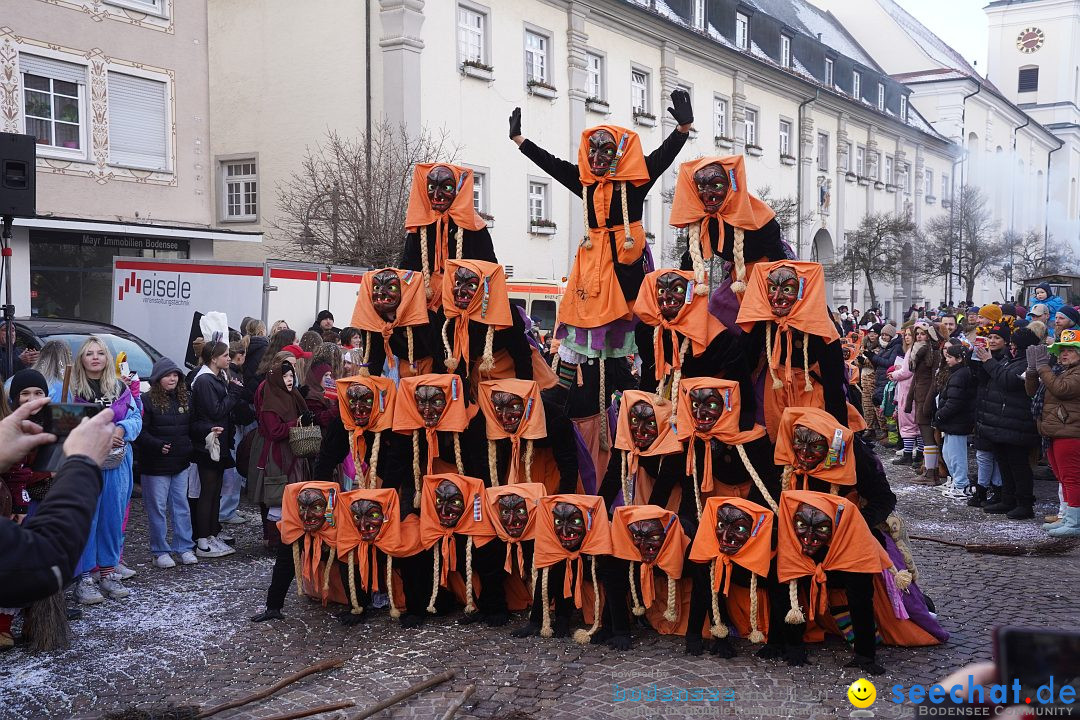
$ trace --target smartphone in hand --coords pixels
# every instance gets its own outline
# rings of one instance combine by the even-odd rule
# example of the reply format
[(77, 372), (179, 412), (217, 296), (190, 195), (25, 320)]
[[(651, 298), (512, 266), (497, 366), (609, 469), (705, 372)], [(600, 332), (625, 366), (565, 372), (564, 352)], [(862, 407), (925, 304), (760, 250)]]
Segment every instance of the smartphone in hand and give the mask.
[(83, 419), (92, 417), (102, 410), (101, 406), (94, 404), (83, 404), (49, 403), (34, 420), (39, 421), (44, 431), (56, 435), (57, 442), (39, 448), (31, 467), (36, 472), (56, 472), (63, 461), (63, 444), (70, 432), (81, 423)]
[[(1054, 707), (1071, 707), (1070, 697), (1075, 698), (1080, 691), (1080, 632), (1073, 630), (1038, 629), (1006, 626), (995, 629), (994, 652), (1000, 682), (1011, 688), (1015, 681), (1019, 683), (1021, 700), (1031, 698), (1031, 706)], [(1071, 695), (1069, 689), (1062, 696), (1063, 688), (1071, 688)]]

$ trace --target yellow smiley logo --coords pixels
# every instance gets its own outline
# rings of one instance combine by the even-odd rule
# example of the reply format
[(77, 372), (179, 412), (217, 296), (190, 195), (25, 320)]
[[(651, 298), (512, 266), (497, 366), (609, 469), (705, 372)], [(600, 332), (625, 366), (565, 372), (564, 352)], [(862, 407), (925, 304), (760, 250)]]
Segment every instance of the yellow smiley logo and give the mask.
[(851, 684), (848, 689), (847, 694), (849, 700), (854, 707), (862, 709), (870, 707), (876, 701), (876, 689), (874, 685), (864, 678), (860, 678)]

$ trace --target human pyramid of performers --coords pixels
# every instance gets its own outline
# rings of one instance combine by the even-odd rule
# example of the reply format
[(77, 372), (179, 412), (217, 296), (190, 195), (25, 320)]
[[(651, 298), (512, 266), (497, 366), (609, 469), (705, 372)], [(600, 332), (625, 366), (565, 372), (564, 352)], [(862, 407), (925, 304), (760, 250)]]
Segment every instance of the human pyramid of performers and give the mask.
[[(852, 372), (827, 307), (823, 266), (793, 259), (770, 207), (749, 193), (743, 156), (705, 157), (680, 165), (669, 224), (686, 230), (688, 245), (679, 268), (654, 268), (641, 221), (645, 197), (679, 155), (694, 121), (688, 94), (676, 90), (669, 109), (678, 127), (647, 157), (636, 132), (605, 124), (583, 131), (576, 164), (556, 157), (523, 137), (520, 108), (510, 116), (510, 137), (527, 157), (581, 200), (586, 227), (561, 301), (550, 363), (530, 339), (528, 318), (508, 301), (505, 276), (484, 220), (474, 211), (472, 171), (449, 163), (418, 164), (413, 175), (401, 265), (365, 273), (351, 324), (365, 332), (363, 367), (357, 375), (337, 380), (335, 390), (355, 472), (354, 490), (330, 477), (285, 486), (278, 527), (288, 550), (279, 554), (264, 619), (277, 616), (291, 580), (308, 596), (347, 605), (338, 617), (345, 625), (362, 622), (384, 596), (404, 631), (463, 610), (456, 622), (505, 626), (512, 612), (528, 610), (528, 622), (507, 632), (516, 637), (568, 638), (625, 651), (643, 628), (685, 636), (686, 653), (731, 657), (742, 651), (800, 666), (808, 661), (807, 645), (835, 634), (852, 646), (852, 667), (880, 674), (877, 644), (932, 645), (948, 639), (916, 582), (918, 575), (883, 467), (859, 434), (866, 426), (846, 395)], [(724, 261), (724, 278), (709, 279), (707, 262), (716, 254)], [(640, 378), (633, 376), (629, 356), (641, 358)]]

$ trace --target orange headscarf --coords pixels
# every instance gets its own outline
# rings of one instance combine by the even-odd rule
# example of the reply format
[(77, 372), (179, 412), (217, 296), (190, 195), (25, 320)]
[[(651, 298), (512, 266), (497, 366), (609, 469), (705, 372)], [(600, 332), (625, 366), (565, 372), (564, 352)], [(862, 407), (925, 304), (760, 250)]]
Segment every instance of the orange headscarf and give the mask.
[[(713, 491), (712, 454), (709, 441), (715, 439), (727, 445), (739, 446), (765, 436), (765, 428), (757, 424), (749, 431), (741, 431), (739, 426), (741, 401), (739, 382), (711, 377), (683, 378), (679, 383), (677, 420), (678, 438), (682, 441), (691, 441), (695, 438), (705, 441), (704, 476), (700, 482), (701, 491), (707, 494)], [(725, 401), (724, 409), (715, 425), (706, 432), (702, 433), (697, 431), (692, 413), (691, 390), (714, 387)], [(691, 475), (696, 472), (696, 459), (692, 444), (687, 454), (687, 474)], [(748, 467), (748, 473), (753, 469)]]
[[(490, 326), (488, 331), (505, 329), (513, 326), (512, 313), (506, 288), (505, 268), (499, 264), (476, 260), (451, 260), (446, 263), (447, 280), (442, 286), (442, 307), (448, 323), (451, 318), (456, 318), (455, 323), (453, 347), (448, 354), (446, 365), (452, 372), (463, 361), (468, 371), (471, 354), (470, 349), (469, 326), (470, 320)], [(480, 276), (480, 287), (465, 310), (459, 309), (454, 303), (453, 275), (460, 266), (470, 270)], [(485, 362), (490, 358), (485, 348)]]
[[(625, 390), (622, 397), (617, 421), (615, 447), (626, 452), (627, 476), (635, 479), (634, 488), (638, 485), (636, 478), (639, 467), (640, 456), (653, 456), (674, 454), (683, 451), (683, 446), (677, 436), (672, 404), (654, 394), (636, 390)], [(649, 448), (641, 450), (634, 444), (631, 433), (629, 419), (629, 408), (641, 401), (649, 403), (654, 410), (658, 432), (657, 437)], [(631, 504), (631, 498), (625, 495), (627, 489), (624, 484), (624, 503)]]
[[(777, 465), (792, 466), (792, 475), (802, 475), (804, 490), (810, 477), (833, 485), (852, 486), (856, 484), (856, 472), (853, 443), (853, 431), (841, 424), (829, 413), (819, 408), (801, 407), (790, 407), (785, 409), (781, 419), (775, 446), (774, 460)], [(793, 445), (793, 432), (798, 425), (820, 433), (830, 445), (830, 451), (818, 466), (806, 472), (795, 468), (795, 455)]]
[[(423, 289), (422, 277), (411, 271), (388, 268), (368, 271), (363, 276), (351, 320), (351, 326), (370, 332), (376, 332), (382, 335), (386, 359), (394, 365), (390, 342), (394, 330), (399, 327), (419, 326), (428, 324), (427, 302)], [(376, 312), (372, 303), (373, 277), (383, 272), (392, 272), (398, 275), (401, 289), (401, 302), (397, 309), (394, 321), (388, 322)]]
[[(640, 137), (637, 133), (622, 127), (611, 125), (600, 125), (583, 130), (579, 146), (578, 159), (579, 179), (583, 187), (597, 185), (593, 200), (593, 207), (599, 228), (606, 228), (608, 214), (612, 197), (612, 183), (618, 181), (627, 182), (635, 186), (643, 185), (651, 180), (641, 145)], [(589, 139), (592, 134), (604, 130), (609, 132), (614, 139), (618, 149), (614, 164), (615, 172), (597, 176), (593, 173), (588, 159)]]
[[(513, 484), (519, 481), (517, 469), (520, 459), (521, 439), (534, 440), (543, 438), (547, 435), (546, 418), (539, 387), (534, 380), (504, 379), (483, 382), (479, 383), (478, 402), (485, 419), (487, 439), (491, 440), (510, 439), (512, 450), (507, 484)], [(525, 406), (525, 412), (515, 432), (510, 435), (496, 419), (491, 397), (494, 392), (507, 392), (521, 397)], [(490, 482), (497, 485), (500, 479), (493, 477)]]
[[(417, 523), (404, 523), (400, 516), (398, 492), (392, 488), (379, 489), (359, 489), (342, 493), (338, 496), (335, 508), (335, 518), (338, 529), (337, 543), (338, 557), (347, 557), (350, 552), (355, 551), (362, 586), (372, 592), (378, 591), (380, 587), (377, 566), (376, 548), (391, 557), (409, 557), (420, 551)], [(385, 519), (374, 542), (363, 541), (352, 517), (350, 504), (359, 500), (369, 500), (381, 505)]]
[[(408, 433), (415, 430), (423, 429), (426, 434), (428, 446), (427, 474), (431, 474), (433, 467), (433, 459), (439, 456), (437, 432), (463, 432), (470, 423), (465, 401), (464, 384), (461, 378), (455, 374), (426, 374), (401, 379), (395, 403), (393, 426), (395, 432)], [(447, 403), (439, 422), (432, 428), (426, 428), (415, 401), (415, 390), (421, 386), (434, 386), (443, 390)]]
[(306, 533), (299, 515), (298, 496), (302, 491), (310, 489), (319, 491), (328, 501), (327, 510), (333, 519), (339, 499), (340, 487), (338, 483), (314, 481), (285, 485), (281, 508), (282, 518), (276, 522), (283, 543), (290, 544), (303, 540), (303, 546), (300, 550), (302, 577), (315, 587), (319, 588), (321, 597), (325, 604), (328, 592), (318, 572), (323, 544), (332, 551), (328, 562), (332, 564), (338, 529), (335, 521), (328, 519), (316, 533)]
[[(563, 597), (573, 597), (578, 608), (582, 607), (583, 565), (580, 555), (610, 555), (612, 551), (610, 524), (603, 498), (599, 496), (574, 494), (547, 495), (539, 500), (538, 518), (534, 532), (535, 545), (534, 554), (534, 564), (538, 569), (547, 568), (564, 561), (568, 564), (564, 576)], [(561, 545), (555, 532), (552, 513), (557, 503), (566, 503), (574, 505), (581, 510), (586, 522), (586, 532), (582, 543), (578, 550), (570, 552)], [(576, 586), (572, 592), (571, 583), (571, 574), (576, 574)]]
[[(435, 561), (441, 560), (440, 585), (446, 586), (449, 572), (457, 569), (457, 553), (453, 541), (453, 535), (469, 536), (478, 547), (484, 545), (497, 535), (484, 502), (484, 484), (480, 479), (453, 473), (426, 475), (423, 484), (420, 518), (420, 544), (424, 550), (440, 544)], [(436, 489), (443, 480), (448, 480), (459, 488), (465, 501), (465, 510), (455, 527), (445, 527), (440, 524), (436, 511), (435, 498)]]
[[(392, 428), (396, 395), (396, 387), (394, 381), (388, 378), (356, 375), (336, 380), (339, 414), (342, 422), (350, 437), (350, 447), (356, 473), (360, 475), (360, 469), (367, 452), (364, 432), (378, 433)], [(374, 397), (370, 419), (366, 428), (357, 428), (348, 404), (347, 391), (354, 384), (364, 385), (372, 391)]]
[[(719, 571), (713, 574), (713, 591), (728, 595), (731, 579), (731, 564), (736, 564), (759, 576), (768, 577), (772, 554), (772, 529), (774, 514), (771, 510), (748, 500), (736, 497), (712, 497), (707, 499), (693, 542), (689, 558), (696, 562), (716, 561)], [(719, 508), (724, 505), (731, 505), (748, 514), (753, 522), (750, 537), (738, 552), (730, 556), (720, 551), (716, 531), (716, 518)]]
[[(516, 548), (519, 569), (524, 573), (526, 571), (521, 543), (534, 539), (537, 513), (540, 499), (546, 495), (546, 489), (543, 483), (519, 483), (517, 484), (486, 488), (485, 492), (486, 508), (492, 525), (498, 538), (506, 544), (506, 556), (504, 568), (508, 574), (512, 572), (512, 556)], [(507, 534), (499, 519), (498, 500), (503, 496), (512, 494), (517, 495), (525, 500), (529, 515), (525, 528), (520, 537), (514, 538)]]
[[(655, 598), (655, 586), (653, 576), (653, 567), (658, 567), (668, 575), (669, 581), (681, 578), (686, 549), (690, 541), (683, 530), (677, 515), (669, 510), (652, 505), (622, 506), (615, 510), (611, 525), (612, 556), (640, 564), (639, 574), (642, 600), (646, 607), (651, 606)], [(658, 518), (666, 529), (666, 535), (659, 554), (653, 563), (645, 564), (639, 550), (632, 540), (628, 527), (631, 523)]]
[[(668, 368), (663, 349), (663, 331), (669, 331), (672, 349), (672, 367), (679, 369), (682, 364), (679, 335), (689, 338), (693, 355), (701, 355), (709, 344), (726, 328), (709, 310), (707, 294), (700, 293), (700, 289), (708, 290), (707, 284), (695, 283), (694, 272), (671, 269), (660, 269), (647, 274), (633, 311), (647, 324), (655, 328), (653, 335), (656, 379), (661, 380), (666, 376)], [(688, 281), (686, 300), (676, 317), (669, 322), (660, 312), (657, 293), (657, 283), (660, 277), (669, 273), (679, 275)]]
[[(886, 552), (871, 532), (856, 503), (844, 497), (809, 491), (785, 491), (781, 493), (778, 521), (777, 573), (780, 582), (787, 582), (805, 576), (811, 576), (809, 618), (813, 619), (815, 613), (827, 611), (826, 571), (836, 570), (861, 573), (878, 573), (894, 566)], [(834, 521), (832, 538), (823, 561), (819, 564), (802, 553), (800, 542), (794, 531), (792, 519), (800, 503), (806, 503), (820, 510)]]

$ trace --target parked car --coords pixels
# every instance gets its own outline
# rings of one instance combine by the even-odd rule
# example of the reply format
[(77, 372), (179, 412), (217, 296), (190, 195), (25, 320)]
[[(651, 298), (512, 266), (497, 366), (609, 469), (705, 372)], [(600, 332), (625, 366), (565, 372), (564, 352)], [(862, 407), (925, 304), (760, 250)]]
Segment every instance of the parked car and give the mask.
[(126, 353), (129, 366), (144, 381), (144, 389), (148, 388), (145, 381), (150, 375), (154, 362), (162, 357), (161, 353), (144, 341), (121, 328), (112, 325), (75, 319), (41, 318), (15, 318), (17, 354), (21, 348), (39, 349), (49, 340), (59, 340), (68, 344), (74, 356), (88, 336), (95, 335), (103, 340), (114, 357), (121, 351)]

